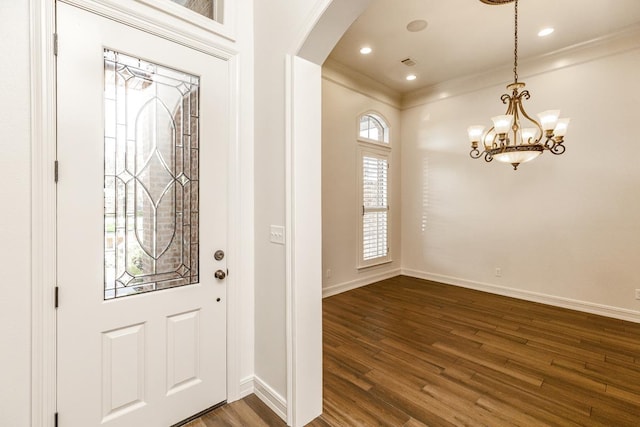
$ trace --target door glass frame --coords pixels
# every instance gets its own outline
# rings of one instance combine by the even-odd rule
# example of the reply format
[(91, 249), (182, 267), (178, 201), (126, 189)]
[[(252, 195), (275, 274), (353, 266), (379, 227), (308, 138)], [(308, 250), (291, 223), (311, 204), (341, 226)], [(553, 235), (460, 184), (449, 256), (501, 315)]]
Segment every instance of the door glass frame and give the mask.
[(105, 48), (104, 53), (104, 222), (104, 300), (199, 283), (199, 161), (200, 77), (168, 67)]

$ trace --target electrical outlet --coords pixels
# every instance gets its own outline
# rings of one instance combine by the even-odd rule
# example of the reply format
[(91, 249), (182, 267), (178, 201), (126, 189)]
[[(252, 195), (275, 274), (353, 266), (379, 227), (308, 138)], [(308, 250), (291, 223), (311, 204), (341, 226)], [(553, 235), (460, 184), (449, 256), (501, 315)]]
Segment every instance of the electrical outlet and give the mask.
[(285, 245), (285, 231), (283, 226), (279, 226), (271, 225), (270, 228), (270, 241), (273, 243)]
[(497, 277), (501, 277), (502, 275), (501, 269), (500, 267), (496, 267), (495, 270), (495, 276)]
[(636, 300), (640, 300), (640, 289), (635, 289), (635, 298)]
[(331, 269), (327, 269), (326, 272), (326, 277), (327, 279), (331, 278), (332, 274), (332, 270)]

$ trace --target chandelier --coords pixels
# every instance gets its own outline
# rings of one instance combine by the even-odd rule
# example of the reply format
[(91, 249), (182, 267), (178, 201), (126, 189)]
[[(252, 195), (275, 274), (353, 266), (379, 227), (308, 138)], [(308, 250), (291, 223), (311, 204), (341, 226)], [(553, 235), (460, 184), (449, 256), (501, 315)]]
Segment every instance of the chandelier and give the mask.
[[(559, 119), (560, 110), (550, 110), (538, 114), (539, 122), (530, 117), (522, 105), (523, 99), (529, 100), (530, 96), (529, 90), (524, 90), (525, 82), (518, 82), (518, 0), (515, 0), (514, 64), (514, 82), (506, 86), (510, 93), (504, 94), (500, 98), (507, 107), (506, 114), (492, 117), (493, 125), (486, 133), (484, 126), (469, 126), (468, 131), (471, 148), (470, 156), (475, 160), (483, 156), (486, 163), (495, 160), (505, 163), (510, 163), (516, 171), (520, 164), (533, 160), (546, 150), (556, 155), (565, 153), (564, 139), (570, 119), (566, 118)], [(484, 3), (495, 5), (508, 3), (514, 0), (479, 0)], [(482, 152), (478, 148), (481, 141), (484, 148)]]

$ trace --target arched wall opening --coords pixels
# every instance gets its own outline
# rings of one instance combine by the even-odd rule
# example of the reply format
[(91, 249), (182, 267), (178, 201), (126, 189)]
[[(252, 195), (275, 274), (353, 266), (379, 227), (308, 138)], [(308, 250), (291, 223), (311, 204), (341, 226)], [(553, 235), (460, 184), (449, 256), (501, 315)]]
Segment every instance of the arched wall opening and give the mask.
[(372, 0), (318, 0), (314, 14), (305, 28), (304, 35), (287, 60), (286, 129), (286, 233), (287, 373), (287, 414), (288, 424), (295, 427), (304, 425), (322, 413), (322, 273), (321, 158), (321, 66), (338, 41), (353, 22), (370, 4)]

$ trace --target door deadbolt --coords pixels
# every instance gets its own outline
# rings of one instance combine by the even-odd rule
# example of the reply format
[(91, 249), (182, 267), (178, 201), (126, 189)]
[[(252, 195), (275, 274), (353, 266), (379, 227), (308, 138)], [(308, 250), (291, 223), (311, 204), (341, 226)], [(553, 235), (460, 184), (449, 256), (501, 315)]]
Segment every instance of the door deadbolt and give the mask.
[(225, 254), (223, 250), (217, 250), (214, 254), (214, 259), (218, 261), (222, 260), (224, 258)]
[(217, 270), (214, 274), (215, 278), (219, 280), (221, 280), (225, 279), (226, 275), (226, 273), (222, 270)]

